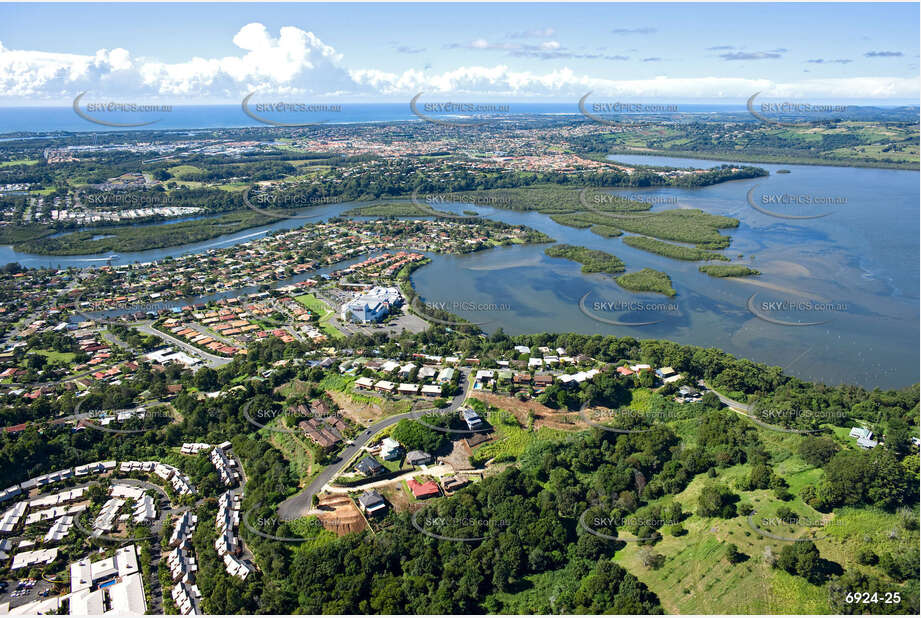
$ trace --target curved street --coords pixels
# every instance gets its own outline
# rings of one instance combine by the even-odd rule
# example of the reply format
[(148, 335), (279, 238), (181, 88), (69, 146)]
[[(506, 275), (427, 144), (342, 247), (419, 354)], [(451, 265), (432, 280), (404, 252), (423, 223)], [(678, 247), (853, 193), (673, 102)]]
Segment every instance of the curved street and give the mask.
[(461, 375), (460, 382), (463, 386), (462, 392), (453, 398), (449, 406), (443, 409), (431, 409), (415, 411), (388, 417), (370, 426), (353, 440), (353, 444), (347, 446), (340, 454), (338, 461), (322, 470), (310, 484), (298, 493), (291, 496), (279, 505), (278, 513), (281, 520), (288, 521), (308, 515), (312, 508), (312, 502), (313, 496), (319, 493), (323, 487), (344, 471), (345, 467), (359, 454), (375, 435), (384, 429), (404, 419), (415, 419), (432, 412), (453, 412), (460, 408), (467, 397), (470, 388), (469, 369), (458, 369)]
[(704, 386), (715, 394), (723, 404), (733, 409), (738, 412), (743, 412), (747, 417), (751, 411), (751, 407), (749, 404), (745, 404), (729, 398), (720, 393), (704, 381), (700, 381)]

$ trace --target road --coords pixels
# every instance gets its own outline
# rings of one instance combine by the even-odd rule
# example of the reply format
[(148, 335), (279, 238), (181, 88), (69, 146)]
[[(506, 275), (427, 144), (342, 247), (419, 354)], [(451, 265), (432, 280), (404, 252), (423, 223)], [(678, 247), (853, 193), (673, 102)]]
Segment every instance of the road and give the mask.
[(344, 494), (355, 491), (361, 491), (388, 486), (403, 480), (408, 480), (421, 473), (434, 477), (441, 478), (447, 475), (454, 474), (454, 468), (446, 464), (438, 464), (440, 465), (427, 466), (423, 469), (414, 469), (406, 472), (398, 476), (378, 481), (371, 481), (360, 486), (340, 487), (332, 486), (328, 485), (323, 487), (323, 493)]
[(431, 412), (453, 412), (460, 408), (467, 397), (470, 388), (469, 369), (460, 369), (460, 383), (464, 385), (462, 392), (453, 399), (447, 408), (415, 411), (389, 417), (372, 425), (354, 439), (353, 443), (345, 448), (341, 453), (338, 461), (322, 470), (312, 482), (300, 492), (288, 498), (279, 505), (279, 518), (283, 521), (289, 521), (308, 515), (312, 507), (312, 498), (321, 491), (323, 487), (344, 471), (345, 467), (358, 455), (376, 434), (404, 419), (413, 420)]
[(148, 334), (153, 335), (173, 345), (178, 347), (193, 357), (204, 358), (208, 366), (214, 369), (218, 368), (230, 363), (233, 359), (218, 356), (205, 352), (194, 346), (153, 328), (152, 329), (151, 322), (131, 323), (131, 325), (139, 331)]
[(714, 389), (707, 383), (702, 381), (702, 384), (716, 395), (723, 404), (738, 411), (745, 413), (748, 416), (751, 411), (751, 406), (731, 399), (723, 395)]

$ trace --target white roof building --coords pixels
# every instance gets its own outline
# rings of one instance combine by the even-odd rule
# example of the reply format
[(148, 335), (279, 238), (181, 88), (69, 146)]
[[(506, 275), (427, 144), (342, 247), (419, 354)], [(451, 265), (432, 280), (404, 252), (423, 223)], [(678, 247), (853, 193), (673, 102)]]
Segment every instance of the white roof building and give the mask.
[(56, 520), (44, 537), (44, 542), (46, 544), (59, 542), (67, 536), (73, 526), (74, 516), (68, 516), (64, 516)]
[(48, 564), (57, 558), (58, 551), (57, 547), (50, 549), (44, 549), (21, 552), (13, 556), (13, 562), (10, 568), (14, 570), (40, 565)]

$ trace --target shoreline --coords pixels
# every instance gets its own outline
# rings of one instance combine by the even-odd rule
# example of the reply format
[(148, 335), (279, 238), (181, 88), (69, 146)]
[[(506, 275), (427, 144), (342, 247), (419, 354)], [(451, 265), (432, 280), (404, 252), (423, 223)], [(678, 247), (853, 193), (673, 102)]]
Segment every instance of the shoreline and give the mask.
[(792, 165), (841, 167), (869, 169), (888, 169), (904, 171), (921, 171), (921, 160), (916, 164), (897, 164), (886, 162), (878, 164), (851, 162), (836, 160), (810, 159), (795, 159), (785, 158), (781, 160), (771, 160), (770, 155), (737, 155), (733, 153), (717, 153), (689, 151), (678, 151), (643, 149), (617, 149), (608, 151), (607, 154), (597, 153), (603, 156), (627, 155), (650, 156), (712, 160), (727, 163), (735, 162), (750, 163), (758, 163), (772, 165)]

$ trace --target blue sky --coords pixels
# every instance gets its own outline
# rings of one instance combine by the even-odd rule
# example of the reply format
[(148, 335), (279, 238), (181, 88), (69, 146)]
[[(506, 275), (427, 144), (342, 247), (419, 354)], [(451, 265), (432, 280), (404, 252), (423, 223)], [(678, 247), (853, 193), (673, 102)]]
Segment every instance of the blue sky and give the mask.
[(917, 103), (919, 88), (919, 7), (918, 3), (816, 4), (130, 4), (0, 4), (0, 105), (66, 104), (79, 92), (182, 104), (236, 102), (248, 92), (296, 96), (303, 100), (403, 101), (421, 91), (470, 100), (570, 101), (588, 91), (639, 101), (709, 102), (747, 96), (759, 90), (783, 98), (822, 102)]

